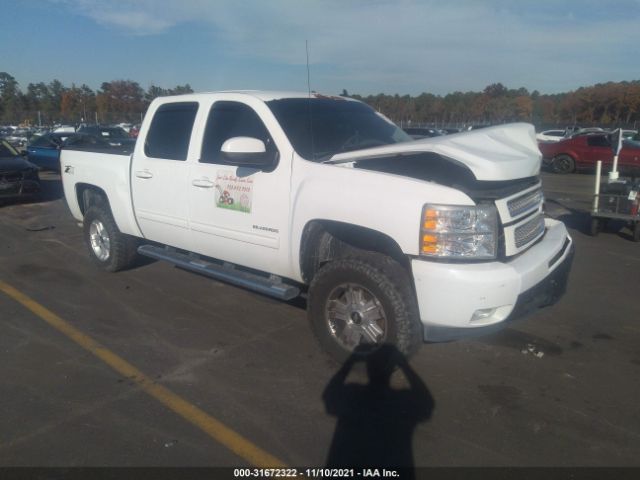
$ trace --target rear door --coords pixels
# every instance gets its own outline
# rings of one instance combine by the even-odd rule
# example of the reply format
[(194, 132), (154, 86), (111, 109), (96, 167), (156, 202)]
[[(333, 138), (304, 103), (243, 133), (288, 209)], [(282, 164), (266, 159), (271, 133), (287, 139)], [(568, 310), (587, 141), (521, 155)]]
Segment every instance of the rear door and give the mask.
[(132, 163), (131, 182), (133, 205), (139, 226), (145, 238), (165, 244), (190, 250), (190, 241), (187, 187), (189, 175), (188, 159), (195, 118), (198, 110), (198, 103), (185, 101), (161, 104), (154, 112), (143, 143), (137, 143)]

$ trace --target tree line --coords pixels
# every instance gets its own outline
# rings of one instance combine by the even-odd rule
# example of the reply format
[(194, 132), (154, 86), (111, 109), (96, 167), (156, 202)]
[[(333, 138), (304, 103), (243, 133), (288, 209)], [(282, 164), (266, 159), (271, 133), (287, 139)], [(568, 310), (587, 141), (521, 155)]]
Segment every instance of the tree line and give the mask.
[(616, 126), (637, 128), (640, 123), (640, 81), (609, 82), (581, 88), (574, 91), (557, 94), (542, 94), (536, 90), (530, 92), (525, 88), (509, 89), (500, 83), (491, 84), (480, 92), (455, 92), (442, 96), (424, 92), (418, 96), (381, 94), (365, 96), (351, 95), (344, 89), (342, 95), (360, 99), (398, 123), (404, 125), (411, 124), (451, 126), (486, 125), (518, 121), (529, 122), (541, 127), (580, 125), (585, 126)]
[(58, 80), (54, 80), (49, 83), (29, 83), (25, 91), (21, 90), (15, 78), (6, 72), (0, 72), (0, 124), (45, 125), (62, 124), (127, 122), (140, 123), (143, 115), (152, 100), (159, 96), (192, 93), (193, 91), (189, 84), (181, 85), (168, 89), (153, 85), (145, 90), (136, 82), (129, 80), (116, 80), (102, 83), (100, 88), (96, 91), (84, 84), (80, 86), (73, 84), (69, 87), (64, 85)]
[[(637, 128), (640, 123), (640, 80), (602, 83), (559, 94), (542, 94), (536, 90), (529, 92), (526, 88), (510, 89), (499, 83), (489, 85), (481, 91), (455, 92), (443, 96), (424, 92), (418, 96), (380, 94), (367, 96), (351, 95), (345, 90), (340, 94), (362, 100), (398, 123), (404, 125), (461, 126), (526, 121), (542, 127), (577, 125), (586, 126), (617, 126)], [(168, 89), (152, 85), (145, 90), (136, 82), (129, 80), (115, 80), (103, 83), (96, 92), (86, 85), (68, 87), (58, 81), (30, 83), (23, 92), (15, 78), (5, 72), (0, 72), (0, 124), (42, 124), (92, 122), (106, 123), (127, 121), (138, 124), (152, 99), (161, 96), (194, 92), (188, 83)]]

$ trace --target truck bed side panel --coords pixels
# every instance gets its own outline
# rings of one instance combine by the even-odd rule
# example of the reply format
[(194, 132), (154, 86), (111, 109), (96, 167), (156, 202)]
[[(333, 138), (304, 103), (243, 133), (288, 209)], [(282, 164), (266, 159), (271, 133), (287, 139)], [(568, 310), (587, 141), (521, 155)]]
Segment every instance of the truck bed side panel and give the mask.
[(83, 213), (78, 201), (78, 185), (89, 185), (97, 187), (105, 192), (108, 198), (115, 221), (121, 232), (139, 237), (142, 236), (136, 222), (131, 200), (130, 171), (131, 157), (127, 155), (70, 150), (63, 150), (60, 157), (62, 178), (66, 201), (74, 217), (81, 222), (83, 218)]

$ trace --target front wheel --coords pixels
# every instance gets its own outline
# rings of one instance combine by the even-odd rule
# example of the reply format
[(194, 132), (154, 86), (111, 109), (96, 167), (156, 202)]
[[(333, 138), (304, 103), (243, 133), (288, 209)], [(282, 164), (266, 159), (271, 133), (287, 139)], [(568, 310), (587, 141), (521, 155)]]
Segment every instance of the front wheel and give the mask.
[(349, 258), (332, 261), (319, 270), (310, 286), (308, 312), (313, 331), (320, 344), (334, 359), (343, 362), (355, 351), (362, 356), (374, 351), (386, 344), (394, 345), (402, 354), (409, 356), (417, 350), (422, 340), (417, 304), (410, 282), (410, 277), (400, 265), (389, 257), (371, 253), (364, 258)]
[(575, 171), (575, 162), (573, 158), (569, 155), (563, 154), (564, 155), (559, 155), (552, 160), (552, 169), (554, 173), (562, 174), (566, 174), (571, 173)]
[(92, 260), (99, 266), (107, 271), (114, 272), (131, 266), (135, 260), (137, 253), (136, 249), (137, 245), (136, 239), (120, 232), (110, 212), (104, 206), (94, 206), (89, 208), (85, 214), (83, 223), (84, 237)]
[(596, 236), (601, 232), (603, 228), (603, 224), (601, 219), (594, 217), (591, 218), (590, 227), (590, 235), (592, 236)]

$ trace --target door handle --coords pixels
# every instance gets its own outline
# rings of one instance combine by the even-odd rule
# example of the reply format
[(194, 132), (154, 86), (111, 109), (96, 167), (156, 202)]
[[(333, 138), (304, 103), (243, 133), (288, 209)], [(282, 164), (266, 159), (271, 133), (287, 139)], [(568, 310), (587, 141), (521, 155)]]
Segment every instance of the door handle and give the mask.
[(144, 171), (137, 171), (135, 172), (135, 176), (142, 179), (149, 179), (153, 177), (153, 174), (147, 170), (142, 170)]
[(204, 179), (196, 179), (192, 181), (192, 185), (201, 188), (210, 188), (214, 187), (214, 183), (207, 179), (202, 178)]

